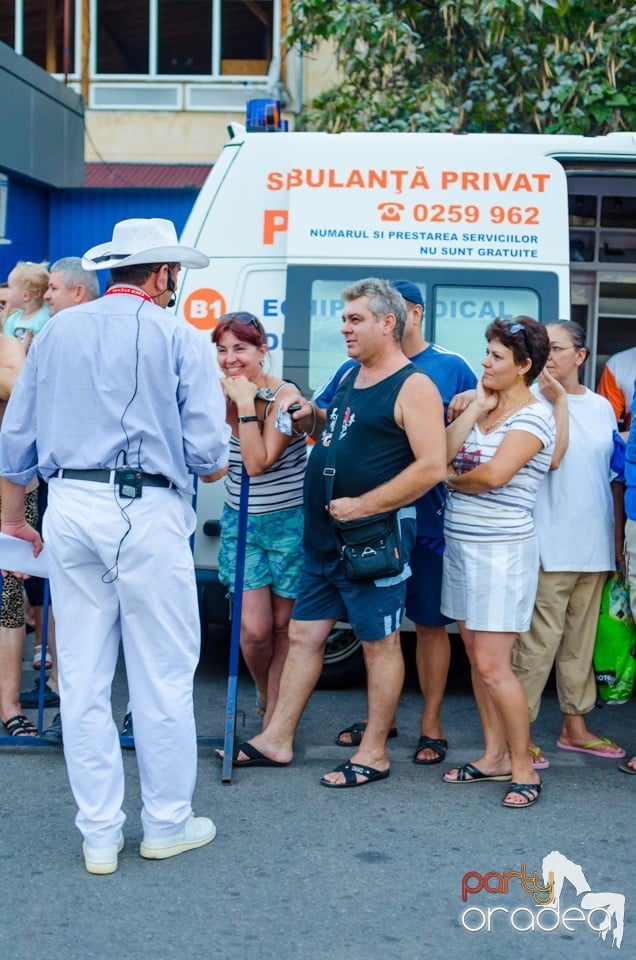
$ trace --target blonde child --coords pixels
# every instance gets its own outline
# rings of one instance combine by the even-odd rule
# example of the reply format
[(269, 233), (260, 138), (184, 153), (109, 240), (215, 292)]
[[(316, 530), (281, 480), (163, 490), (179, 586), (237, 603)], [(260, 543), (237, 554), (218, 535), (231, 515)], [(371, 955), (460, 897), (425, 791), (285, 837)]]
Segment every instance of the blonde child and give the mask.
[(49, 275), (46, 263), (36, 263), (19, 261), (9, 275), (5, 296), (8, 310), (14, 310), (5, 320), (4, 333), (27, 343), (40, 331), (50, 316), (48, 306), (44, 301), (44, 295), (48, 287)]

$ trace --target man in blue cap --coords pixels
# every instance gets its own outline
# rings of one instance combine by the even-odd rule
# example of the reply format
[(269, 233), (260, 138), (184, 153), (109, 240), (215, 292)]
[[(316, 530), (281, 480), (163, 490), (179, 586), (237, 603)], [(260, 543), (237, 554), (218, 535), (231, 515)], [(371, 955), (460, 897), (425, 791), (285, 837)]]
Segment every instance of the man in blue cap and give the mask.
[[(419, 681), (425, 703), (420, 723), (420, 736), (413, 758), (414, 763), (425, 765), (436, 764), (444, 759), (448, 746), (443, 734), (441, 723), (441, 709), (450, 663), (450, 643), (445, 626), (452, 622), (441, 613), (440, 606), (444, 542), (443, 535), (444, 485), (439, 483), (417, 501), (417, 540), (409, 561), (413, 573), (407, 582), (406, 614), (416, 625), (416, 659)], [(392, 283), (406, 302), (407, 321), (402, 340), (403, 353), (431, 379), (441, 394), (445, 415), (450, 401), (455, 394), (476, 387), (476, 377), (464, 358), (424, 339), (422, 332), (424, 301), (419, 285), (401, 278)], [(313, 404), (319, 411), (327, 408), (344, 374), (356, 365), (356, 361), (348, 359), (314, 395)], [(347, 747), (360, 744), (366, 723), (357, 722), (337, 734), (336, 743)], [(397, 729), (394, 723), (388, 737), (397, 737)], [(305, 412), (301, 409), (295, 417), (301, 418)]]

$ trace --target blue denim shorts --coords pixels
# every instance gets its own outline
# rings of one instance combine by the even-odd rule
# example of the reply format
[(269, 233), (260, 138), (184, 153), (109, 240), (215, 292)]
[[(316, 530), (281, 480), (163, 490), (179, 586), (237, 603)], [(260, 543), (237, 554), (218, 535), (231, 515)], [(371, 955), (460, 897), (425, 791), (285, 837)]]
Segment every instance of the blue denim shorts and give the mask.
[[(378, 641), (399, 629), (404, 615), (405, 605), (406, 583), (410, 573), (410, 566), (406, 565), (400, 576), (376, 581), (354, 581), (347, 579), (339, 557), (325, 558), (306, 552), (296, 601), (291, 618), (301, 621), (327, 620), (335, 618), (349, 623), (359, 640), (366, 642)], [(410, 553), (415, 536), (415, 508), (404, 508), (400, 513), (401, 537), (406, 556)]]
[[(304, 511), (302, 506), (268, 513), (248, 515), (243, 590), (252, 590), (269, 585), (273, 593), (284, 598), (296, 598), (303, 557), (303, 537)], [(236, 565), (238, 528), (238, 512), (225, 504), (221, 520), (221, 541), (218, 560), (220, 581), (229, 587), (233, 593)]]

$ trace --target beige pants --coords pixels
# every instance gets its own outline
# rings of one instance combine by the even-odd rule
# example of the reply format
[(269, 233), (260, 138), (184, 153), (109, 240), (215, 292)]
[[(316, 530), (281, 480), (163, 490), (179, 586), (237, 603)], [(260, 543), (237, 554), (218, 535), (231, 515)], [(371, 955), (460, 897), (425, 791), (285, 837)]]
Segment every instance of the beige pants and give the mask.
[(633, 617), (636, 621), (636, 521), (627, 519), (625, 526), (625, 549), (627, 572), (627, 578), (630, 594), (630, 603)]
[(557, 693), (562, 713), (580, 716), (592, 710), (595, 706), (597, 692), (592, 661), (602, 590), (607, 579), (608, 573), (545, 572), (541, 569), (530, 631), (520, 634), (513, 649), (512, 662), (513, 670), (525, 690), (528, 701), (530, 722), (534, 721), (538, 715), (542, 694), (554, 662), (556, 666)]

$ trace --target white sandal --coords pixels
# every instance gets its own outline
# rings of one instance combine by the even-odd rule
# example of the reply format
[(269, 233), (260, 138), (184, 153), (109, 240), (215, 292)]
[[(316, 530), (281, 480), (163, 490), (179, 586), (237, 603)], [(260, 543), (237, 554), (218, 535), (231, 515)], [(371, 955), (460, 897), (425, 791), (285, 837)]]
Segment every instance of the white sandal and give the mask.
[[(34, 647), (33, 668), (35, 670), (41, 670), (42, 654), (42, 645), (37, 643)], [(45, 669), (50, 670), (52, 667), (52, 660), (48, 648), (47, 649), (45, 659)]]

